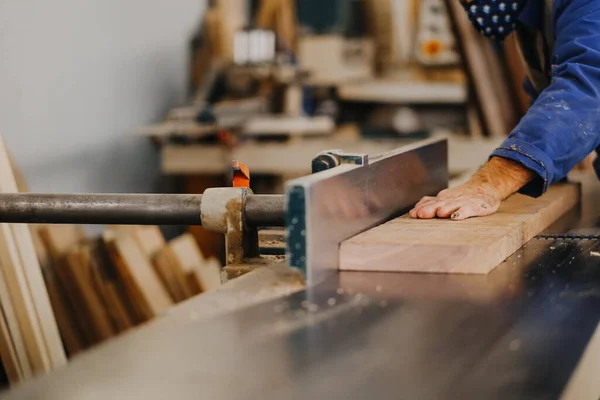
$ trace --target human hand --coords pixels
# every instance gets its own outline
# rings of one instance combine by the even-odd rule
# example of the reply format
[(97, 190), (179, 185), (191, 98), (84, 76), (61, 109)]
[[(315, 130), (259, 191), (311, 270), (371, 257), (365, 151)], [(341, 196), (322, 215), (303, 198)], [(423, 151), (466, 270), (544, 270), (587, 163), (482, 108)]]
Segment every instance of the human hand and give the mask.
[(436, 197), (423, 197), (409, 213), (412, 218), (418, 219), (449, 218), (456, 220), (462, 220), (473, 217), (490, 215), (497, 211), (502, 201), (517, 191), (534, 178), (534, 173), (522, 165), (511, 160), (498, 157), (494, 157), (485, 165), (466, 183), (458, 187), (441, 191)]
[(493, 186), (485, 184), (478, 185), (473, 183), (467, 183), (458, 187), (441, 191), (436, 197), (423, 197), (409, 213), (413, 219), (451, 218), (453, 220), (464, 220), (472, 217), (485, 216), (495, 213), (498, 209), (502, 201), (501, 197)]

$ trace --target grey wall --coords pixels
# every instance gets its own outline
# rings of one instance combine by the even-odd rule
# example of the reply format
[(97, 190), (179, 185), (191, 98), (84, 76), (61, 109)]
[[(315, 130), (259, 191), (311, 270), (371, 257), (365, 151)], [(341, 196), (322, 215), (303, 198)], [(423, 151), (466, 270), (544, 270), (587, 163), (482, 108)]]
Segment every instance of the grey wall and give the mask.
[(0, 133), (7, 142), (32, 189), (41, 192), (147, 192), (155, 190), (159, 174), (157, 153), (146, 139), (133, 137), (132, 131), (138, 126), (159, 121), (168, 109), (184, 102), (187, 82), (187, 41), (201, 18), (206, 0), (0, 0)]

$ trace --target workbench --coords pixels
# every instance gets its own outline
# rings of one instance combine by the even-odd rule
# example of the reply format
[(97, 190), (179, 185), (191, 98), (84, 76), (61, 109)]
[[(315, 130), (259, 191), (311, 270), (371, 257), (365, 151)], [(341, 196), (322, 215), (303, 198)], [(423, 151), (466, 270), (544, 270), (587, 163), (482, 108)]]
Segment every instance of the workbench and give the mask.
[[(273, 300), (241, 304), (239, 296), (252, 299), (275, 285), (263, 289), (238, 287), (237, 294), (232, 288), (219, 298), (219, 292), (189, 300), (148, 325), (74, 358), (68, 367), (29, 382), (5, 395), (3, 399), (43, 398), (48, 400), (137, 399), (256, 399), (296, 399), (315, 398), (364, 399), (369, 397), (419, 399), (461, 398), (466, 399), (597, 399), (600, 389), (597, 373), (600, 335), (596, 330), (600, 319), (600, 236), (598, 195), (600, 186), (594, 177), (584, 177), (582, 207), (569, 213), (486, 276), (340, 272), (315, 286)], [(206, 314), (207, 304), (229, 304), (229, 312)]]

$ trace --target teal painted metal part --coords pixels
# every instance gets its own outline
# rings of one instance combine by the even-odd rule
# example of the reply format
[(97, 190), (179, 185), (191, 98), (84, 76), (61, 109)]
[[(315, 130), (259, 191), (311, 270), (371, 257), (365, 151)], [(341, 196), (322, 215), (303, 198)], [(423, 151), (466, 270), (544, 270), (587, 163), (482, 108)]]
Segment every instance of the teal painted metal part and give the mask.
[(300, 186), (288, 188), (287, 196), (286, 213), (287, 247), (287, 258), (290, 266), (298, 268), (306, 275), (306, 221), (305, 217), (306, 213), (306, 197), (305, 188)]

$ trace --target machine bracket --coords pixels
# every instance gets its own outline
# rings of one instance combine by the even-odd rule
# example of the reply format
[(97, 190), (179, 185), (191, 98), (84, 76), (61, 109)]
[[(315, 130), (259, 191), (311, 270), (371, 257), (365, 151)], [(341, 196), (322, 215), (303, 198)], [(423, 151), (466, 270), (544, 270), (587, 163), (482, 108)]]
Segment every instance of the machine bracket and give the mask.
[(235, 265), (242, 264), (245, 259), (256, 257), (259, 255), (257, 228), (246, 225), (244, 213), (246, 198), (253, 192), (248, 188), (211, 188), (204, 191), (201, 207), (201, 215), (203, 227), (209, 230), (220, 233), (225, 234), (226, 258), (226, 265)]

